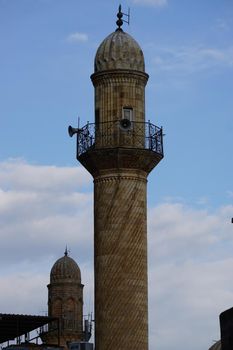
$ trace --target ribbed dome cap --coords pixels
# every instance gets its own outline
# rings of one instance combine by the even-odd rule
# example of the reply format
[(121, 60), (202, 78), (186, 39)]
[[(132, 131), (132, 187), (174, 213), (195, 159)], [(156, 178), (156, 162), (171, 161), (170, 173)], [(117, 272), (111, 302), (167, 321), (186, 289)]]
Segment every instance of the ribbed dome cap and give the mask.
[(76, 262), (71, 258), (67, 255), (67, 251), (64, 256), (56, 261), (53, 266), (50, 273), (50, 283), (57, 282), (68, 282), (66, 281), (72, 282), (76, 282), (81, 283), (81, 274), (80, 269)]
[(128, 34), (121, 29), (118, 29), (105, 38), (97, 50), (95, 58), (95, 72), (106, 71), (104, 70), (124, 69), (135, 70), (145, 72), (145, 66), (143, 53), (138, 43)]

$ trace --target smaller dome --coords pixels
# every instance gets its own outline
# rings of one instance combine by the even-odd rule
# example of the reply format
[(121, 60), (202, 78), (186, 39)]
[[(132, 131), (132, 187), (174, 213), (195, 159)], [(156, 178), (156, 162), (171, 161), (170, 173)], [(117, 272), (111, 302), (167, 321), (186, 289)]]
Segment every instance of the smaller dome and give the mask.
[(66, 281), (72, 282), (81, 283), (81, 272), (79, 267), (75, 261), (71, 258), (68, 256), (67, 251), (66, 251), (64, 256), (56, 261), (53, 266), (50, 273), (50, 283), (59, 282), (68, 282)]
[(143, 53), (139, 45), (135, 39), (121, 29), (117, 29), (116, 31), (112, 33), (104, 39), (97, 50), (95, 58), (95, 72), (99, 72), (109, 70), (122, 69), (135, 70), (145, 72), (145, 66)]

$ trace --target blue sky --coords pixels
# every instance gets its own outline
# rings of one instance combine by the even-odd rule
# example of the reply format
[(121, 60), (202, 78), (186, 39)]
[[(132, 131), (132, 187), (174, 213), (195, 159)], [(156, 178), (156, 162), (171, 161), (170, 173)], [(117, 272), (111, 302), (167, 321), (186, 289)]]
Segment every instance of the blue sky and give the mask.
[[(163, 128), (166, 135), (164, 140), (165, 158), (149, 177), (148, 192), (148, 229), (150, 260), (150, 308), (151, 312), (150, 331), (151, 347), (158, 343), (158, 350), (180, 350), (188, 348), (181, 338), (181, 330), (192, 343), (190, 350), (208, 348), (213, 340), (219, 338), (218, 313), (233, 305), (233, 284), (230, 280), (233, 263), (233, 247), (231, 218), (233, 214), (232, 160), (233, 140), (233, 96), (233, 4), (231, 0), (132, 0), (121, 2), (125, 13), (130, 6), (131, 14), (130, 26), (124, 25), (124, 29), (138, 41), (144, 52), (147, 72), (150, 76), (146, 91), (146, 118)], [(0, 280), (6, 286), (1, 295), (0, 310), (9, 307), (3, 312), (26, 312), (37, 313), (46, 307), (46, 286), (49, 270), (54, 261), (61, 255), (66, 244), (72, 247), (72, 255), (80, 263), (87, 286), (88, 299), (92, 300), (92, 204), (92, 180), (84, 170), (80, 169), (75, 159), (75, 142), (66, 135), (68, 124), (77, 125), (78, 115), (82, 124), (94, 120), (93, 89), (89, 76), (93, 73), (94, 56), (98, 46), (105, 37), (114, 30), (118, 1), (32, 0), (0, 0), (0, 178), (0, 233), (4, 250), (1, 261)], [(20, 285), (21, 277), (28, 286), (29, 295), (18, 295), (19, 300), (15, 305), (8, 301), (11, 280), (16, 279)], [(33, 300), (30, 282), (33, 278), (37, 291)], [(174, 316), (165, 320), (166, 308), (173, 311)], [(31, 295), (31, 308), (25, 309), (25, 302)]]
[[(124, 28), (136, 38), (143, 48), (150, 77), (147, 89), (147, 118), (164, 127), (166, 157), (156, 173), (157, 192), (153, 201), (160, 200), (164, 196), (181, 196), (192, 203), (204, 196), (209, 198), (213, 207), (229, 200), (226, 195), (231, 188), (231, 177), (232, 121), (231, 114), (233, 101), (232, 96), (232, 21), (233, 7), (231, 1), (177, 1), (158, 1), (161, 6), (156, 6), (157, 1), (136, 1), (122, 4), (124, 9), (131, 8), (131, 25)], [(31, 0), (9, 1), (1, 0), (0, 26), (1, 30), (1, 110), (0, 160), (10, 157), (23, 157), (31, 162), (62, 165), (75, 165), (73, 143), (67, 138), (66, 129), (69, 123), (76, 124), (78, 114), (83, 123), (93, 120), (93, 89), (89, 77), (93, 70), (93, 58), (98, 45), (108, 33), (115, 29), (115, 14), (118, 3), (114, 1), (85, 2), (71, 1)], [(75, 32), (81, 35), (71, 37)]]

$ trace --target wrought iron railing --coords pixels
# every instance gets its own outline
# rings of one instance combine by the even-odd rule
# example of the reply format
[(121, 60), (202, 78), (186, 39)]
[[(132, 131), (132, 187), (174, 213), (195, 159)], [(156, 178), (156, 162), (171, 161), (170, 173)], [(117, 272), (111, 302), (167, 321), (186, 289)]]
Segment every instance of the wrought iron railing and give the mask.
[(69, 127), (69, 132), (71, 137), (75, 133), (77, 133), (77, 157), (81, 156), (82, 154), (91, 149), (114, 148), (116, 147), (131, 148), (147, 149), (157, 153), (163, 157), (163, 130), (160, 128), (149, 122), (131, 122), (127, 120), (115, 120), (117, 121), (106, 122), (97, 124), (93, 123), (87, 123), (84, 127), (76, 129)]

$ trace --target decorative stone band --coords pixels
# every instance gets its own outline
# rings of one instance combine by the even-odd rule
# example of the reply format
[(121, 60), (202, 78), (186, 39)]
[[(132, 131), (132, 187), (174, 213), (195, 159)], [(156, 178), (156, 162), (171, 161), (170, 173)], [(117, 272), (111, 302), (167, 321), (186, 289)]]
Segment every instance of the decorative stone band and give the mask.
[(125, 70), (121, 69), (123, 70), (102, 71), (102, 72), (95, 73), (91, 75), (91, 79), (95, 87), (99, 85), (112, 83), (111, 84), (117, 83), (128, 82), (135, 82), (135, 79), (146, 85), (149, 78), (148, 74), (143, 72), (131, 70)]
[(116, 175), (117, 174), (111, 175), (107, 174), (109, 175), (103, 175), (94, 179), (94, 183), (96, 184), (102, 182), (120, 181), (125, 180), (137, 181), (141, 181), (145, 183), (147, 183), (147, 179), (146, 177), (147, 173), (145, 176), (140, 175), (134, 176), (129, 174), (125, 175), (120, 175), (122, 174)]
[(75, 286), (75, 287), (77, 286), (83, 289), (84, 287), (85, 286), (78, 281), (57, 281), (52, 283), (51, 283), (47, 285), (48, 288), (52, 288), (56, 286)]

